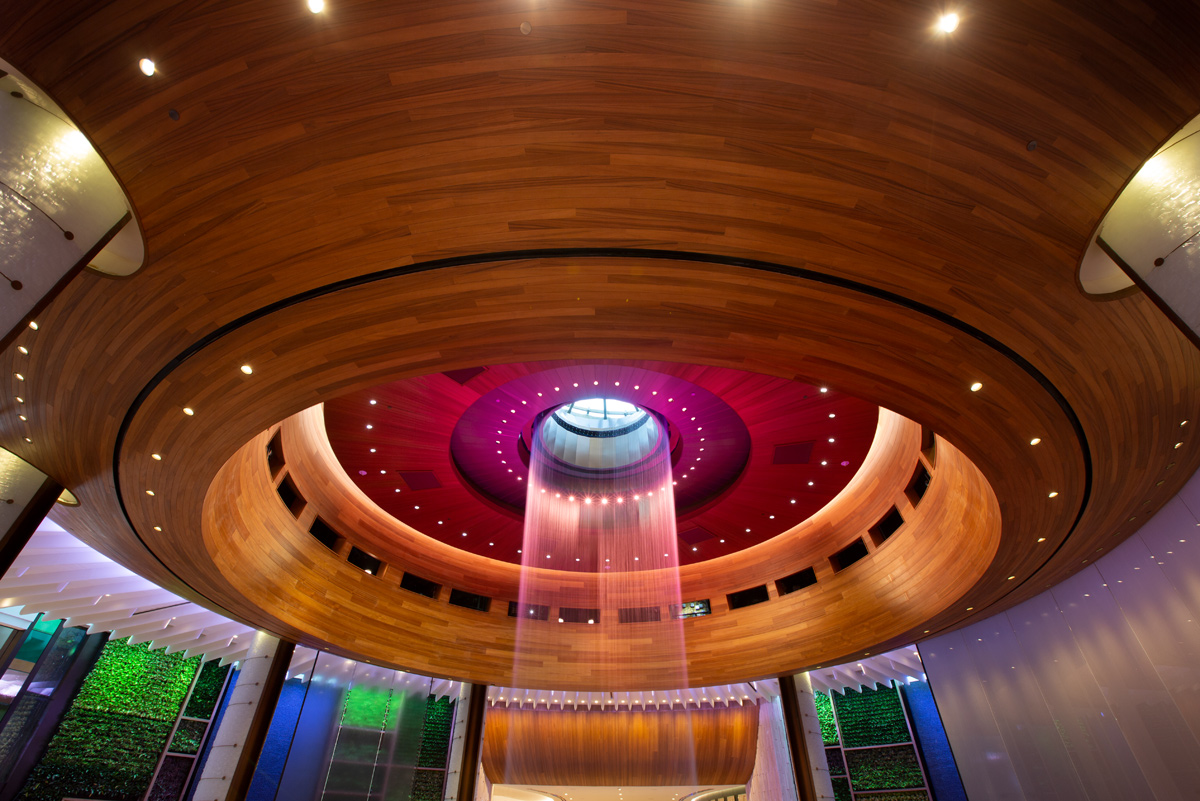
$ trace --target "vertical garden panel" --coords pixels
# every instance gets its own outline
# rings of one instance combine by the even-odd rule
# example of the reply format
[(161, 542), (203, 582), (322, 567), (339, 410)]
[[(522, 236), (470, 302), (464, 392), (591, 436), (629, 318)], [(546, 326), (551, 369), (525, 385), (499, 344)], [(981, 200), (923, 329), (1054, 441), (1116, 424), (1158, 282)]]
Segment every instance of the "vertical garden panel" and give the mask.
[(22, 801), (60, 801), (65, 797), (116, 799), (134, 801), (145, 792), (199, 664), (198, 658), (184, 659), (181, 655), (149, 650), (148, 644), (130, 646), (127, 639), (108, 642), (19, 796)]

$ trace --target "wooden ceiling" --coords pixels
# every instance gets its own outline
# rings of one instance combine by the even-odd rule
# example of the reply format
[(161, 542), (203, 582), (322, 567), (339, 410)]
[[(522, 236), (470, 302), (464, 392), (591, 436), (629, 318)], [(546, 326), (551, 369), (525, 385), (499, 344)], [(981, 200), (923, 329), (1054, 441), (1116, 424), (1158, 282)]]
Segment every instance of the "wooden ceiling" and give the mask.
[[(100, 149), (131, 196), (147, 239), (148, 265), (131, 280), (79, 275), (0, 356), (9, 378), (0, 412), (0, 442), (62, 482), (82, 500), (58, 519), (100, 549), (167, 587), (289, 636), (326, 641), (347, 654), (371, 650), (299, 592), (370, 604), (371, 586), (317, 571), (314, 587), (265, 575), (278, 594), (251, 592), (230, 552), (210, 551), (202, 535), (206, 492), (231, 456), (263, 430), (313, 404), (391, 380), (483, 365), (542, 360), (646, 359), (727, 367), (828, 385), (889, 408), (939, 432), (976, 465), (994, 494), (1001, 535), (988, 564), (965, 567), (963, 585), (941, 584), (936, 540), (891, 565), (913, 583), (891, 596), (897, 574), (878, 564), (841, 580), (849, 598), (882, 598), (890, 621), (873, 628), (854, 607), (788, 607), (741, 617), (749, 677), (810, 666), (824, 655), (861, 653), (867, 643), (952, 626), (1034, 595), (1112, 547), (1170, 498), (1200, 462), (1183, 420), (1197, 420), (1200, 355), (1141, 295), (1097, 303), (1078, 291), (1074, 270), (1096, 222), (1139, 163), (1200, 109), (1200, 7), (1166, 0), (1000, 2), (973, 6), (950, 37), (932, 31), (936, 9), (924, 3), (847, 0), (835, 4), (558, 1), (517, 10), (502, 2), (332, 2), (322, 16), (291, 0), (206, 2), (45, 0), (0, 7), (0, 55), (47, 89)], [(790, 615), (823, 617), (808, 651), (773, 660), (765, 644)], [(293, 554), (266, 551), (257, 568), (287, 573)], [(394, 634), (412, 637), (420, 622), (400, 615)], [(135, 66), (146, 55), (160, 70), (148, 79)], [(407, 666), (403, 652), (373, 658)]]
[[(879, 409), (862, 400), (801, 383), (748, 372), (673, 363), (559, 365), (543, 362), (493, 366), (462, 383), (444, 374), (426, 375), (342, 396), (324, 404), (326, 431), (342, 468), (373, 503), (429, 537), (492, 558), (520, 564), (527, 469), (516, 446), (519, 435), (527, 437), (530, 420), (565, 397), (596, 390), (599, 375), (609, 396), (629, 399), (666, 416), (680, 437), (675, 498), (678, 509), (679, 563), (688, 564), (725, 555), (775, 537), (812, 515), (838, 494), (862, 464), (876, 431)], [(794, 464), (775, 464), (775, 446), (799, 442), (812, 448), (806, 461)], [(742, 438), (720, 434), (712, 424), (730, 418), (741, 427)], [(715, 398), (726, 413), (718, 420), (698, 393)], [(405, 481), (409, 472), (434, 479), (430, 487)], [(456, 450), (456, 438), (469, 421), (473, 426)], [(749, 445), (749, 460), (738, 448)], [(695, 414), (709, 415), (697, 424)]]

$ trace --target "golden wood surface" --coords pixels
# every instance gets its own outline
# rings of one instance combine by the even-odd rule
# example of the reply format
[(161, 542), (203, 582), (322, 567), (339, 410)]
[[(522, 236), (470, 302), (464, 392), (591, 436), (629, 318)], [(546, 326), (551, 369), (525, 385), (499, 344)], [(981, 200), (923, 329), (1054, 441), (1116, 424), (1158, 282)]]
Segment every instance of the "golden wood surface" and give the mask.
[[(1197, 420), (1200, 355), (1142, 296), (1092, 303), (1075, 287), (1075, 265), (1104, 209), (1142, 160), (1200, 109), (1200, 8), (1165, 0), (1002, 1), (974, 9), (951, 38), (932, 33), (933, 9), (921, 4), (855, 0), (816, 6), (787, 3), (700, 5), (674, 0), (557, 3), (518, 11), (498, 2), (331, 3), (327, 15), (311, 16), (300, 2), (38, 1), (0, 6), (0, 55), (46, 87), (96, 144), (129, 191), (147, 238), (149, 264), (128, 281), (81, 274), (0, 357), (9, 378), (0, 415), (0, 443), (49, 473), (82, 500), (59, 519), (106, 553), (174, 589), (288, 636), (333, 637), (347, 654), (374, 648), (334, 605), (316, 611), (311, 595), (388, 606), (364, 580), (321, 568), (288, 574), (304, 550), (271, 552), (282, 531), (220, 529), (255, 552), (264, 590), (250, 593), (229, 577), (247, 568), (211, 555), (203, 531), (206, 492), (238, 449), (276, 423), (328, 398), (398, 377), (521, 360), (614, 359), (692, 362), (825, 382), (933, 428), (975, 464), (996, 495), (1000, 542), (978, 577), (924, 599), (948, 548), (922, 540), (896, 574), (878, 554), (818, 587), (845, 582), (847, 600), (819, 608), (785, 598), (715, 619), (810, 633), (785, 660), (755, 652), (741, 678), (813, 664), (803, 653), (858, 654), (883, 631), (932, 632), (1033, 596), (1110, 549), (1173, 496), (1200, 461), (1184, 419)], [(546, 257), (477, 262), (392, 277), (283, 306), (207, 341), (221, 327), (311, 289), (441, 257), (552, 247), (667, 249), (678, 259)], [(397, 638), (474, 636), (466, 609), (424, 627), (414, 614), (386, 623)], [(687, 253), (768, 261), (777, 269), (689, 260)], [(229, 497), (222, 508), (256, 522), (272, 511)], [(858, 596), (883, 605), (883, 618), (858, 621)], [(806, 625), (813, 617), (849, 621), (836, 634)], [(149, 80), (135, 66), (147, 54), (161, 71)], [(432, 671), (458, 675), (467, 657)], [(950, 514), (978, 517), (961, 499)], [(931, 496), (946, 477), (941, 454)]]
[(492, 783), (581, 786), (620, 786), (739, 785), (748, 782), (754, 767), (759, 724), (757, 704), (707, 707), (693, 710), (620, 709), (612, 710), (525, 709), (496, 706), (488, 708), (484, 732), (482, 768)]

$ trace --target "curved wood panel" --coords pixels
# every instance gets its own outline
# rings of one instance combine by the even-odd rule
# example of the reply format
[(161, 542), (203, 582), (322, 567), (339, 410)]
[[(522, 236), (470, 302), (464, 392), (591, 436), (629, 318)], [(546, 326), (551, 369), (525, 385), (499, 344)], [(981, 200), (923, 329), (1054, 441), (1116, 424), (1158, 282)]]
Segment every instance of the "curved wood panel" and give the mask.
[(482, 764), (487, 777), (494, 783), (538, 785), (609, 786), (739, 785), (748, 782), (754, 768), (758, 731), (758, 705), (748, 704), (685, 710), (630, 709), (612, 710), (523, 709), (493, 706), (486, 713)]
[[(880, 430), (862, 469), (832, 504), (786, 534), (732, 555), (678, 569), (678, 582), (683, 599), (711, 598), (713, 615), (679, 622), (620, 624), (615, 610), (635, 604), (662, 587), (660, 571), (604, 575), (524, 568), (463, 551), (419, 534), (376, 507), (340, 469), (323, 433), (323, 414), (315, 407), (283, 423), (288, 475), (308, 503), (297, 519), (277, 497), (264, 449), (273, 432), (264, 432), (241, 449), (213, 480), (204, 509), (204, 537), (229, 597), (241, 608), (262, 610), (273, 616), (269, 623), (306, 643), (421, 672), (462, 677), (481, 683), (556, 689), (660, 689), (721, 684), (798, 670), (907, 640), (924, 621), (938, 615), (962, 616), (950, 606), (975, 586), (994, 559), (1001, 542), (998, 505), (980, 472), (948, 443), (940, 441), (934, 480), (907, 524), (864, 560), (836, 574), (826, 558), (866, 532), (894, 504), (905, 503), (903, 491), (918, 457), (920, 428), (891, 412), (881, 412)], [(388, 564), (382, 575), (367, 575), (316, 541), (306, 528), (316, 514)], [(487, 595), (498, 601), (487, 614), (461, 608), (407, 591), (397, 586), (405, 569), (446, 585)], [(518, 622), (507, 615), (507, 601), (519, 598), (553, 607), (600, 608), (598, 625), (564, 625), (551, 620)], [(813, 565), (820, 581), (802, 591), (776, 598), (773, 580)], [(729, 609), (724, 594), (766, 582), (770, 585), (771, 601), (738, 610)]]
[[(1127, 177), (1177, 128), (1196, 114), (1200, 92), (1200, 5), (1163, 0), (1002, 0), (974, 9), (952, 37), (930, 31), (936, 9), (920, 4), (849, 0), (817, 9), (797, 3), (697, 4), (680, 0), (567, 1), (523, 12), (497, 0), (335, 3), (315, 17), (300, 2), (35, 1), (0, 5), (0, 54), (56, 97), (121, 178), (145, 228), (149, 263), (127, 282), (82, 274), (1, 355), (0, 442), (72, 489), (82, 504), (57, 516), (98, 548), (172, 589), (285, 635), (319, 641), (336, 633), (344, 651), (407, 665), (408, 656), (318, 609), (322, 597), (380, 613), (394, 641), (427, 638), (436, 644), (431, 672), (504, 677), (512, 666), (451, 658), (459, 636), (486, 650), (505, 639), (502, 629), (473, 635), (479, 614), (449, 608), (430, 618), (378, 593), (387, 576), (341, 575), (288, 519), (265, 523), (269, 486), (246, 465), (222, 467), (257, 434), (314, 404), (385, 380), (515, 360), (650, 359), (723, 366), (827, 383), (939, 431), (982, 475), (940, 458), (933, 487), (906, 527), (864, 562), (818, 583), (847, 593), (819, 607), (793, 595), (721, 617), (725, 635), (750, 643), (776, 625), (795, 650), (756, 649), (728, 668), (742, 678), (810, 665), (819, 655), (860, 653), (878, 636), (920, 636), (1033, 596), (1111, 548), (1174, 495), (1200, 462), (1191, 434), (1200, 404), (1200, 354), (1140, 295), (1094, 304), (1075, 287), (1075, 267), (1097, 221)], [(1001, 521), (995, 556), (954, 568), (951, 543), (912, 533), (944, 483), (949, 519)], [(571, 658), (546, 638), (546, 681), (571, 676)], [(204, 495), (235, 490), (244, 483), (253, 509)], [(727, 577), (734, 590), (763, 580), (750, 569)], [(811, 542), (841, 542), (842, 529), (807, 533)], [(153, 79), (135, 69), (144, 54), (160, 64)], [(700, 648), (719, 634), (689, 622)], [(864, 603), (883, 610), (865, 623), (852, 616)], [(669, 260), (613, 250), (659, 248)], [(944, 588), (936, 581), (947, 568), (963, 571)]]

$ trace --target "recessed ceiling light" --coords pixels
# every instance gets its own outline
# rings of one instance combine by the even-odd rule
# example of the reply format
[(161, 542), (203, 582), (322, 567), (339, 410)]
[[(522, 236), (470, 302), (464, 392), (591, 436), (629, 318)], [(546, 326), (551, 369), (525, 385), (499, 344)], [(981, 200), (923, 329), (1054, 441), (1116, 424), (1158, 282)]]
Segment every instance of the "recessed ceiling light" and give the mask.
[(373, 425), (371, 424), (366, 424), (366, 428), (367, 430), (371, 430), (373, 429)]
[(22, 421), (27, 421), (27, 417), (25, 415), (21, 414), (22, 415), (18, 415), (19, 419)]
[(162, 456), (160, 454), (156, 453), (152, 453), (151, 458), (157, 461), (161, 461), (162, 460)]
[(957, 13), (947, 13), (940, 16), (937, 23), (937, 27), (941, 32), (948, 33), (953, 32), (959, 25), (960, 19)]
[(1186, 420), (1181, 421), (1179, 425), (1181, 426), (1185, 426), (1188, 424), (1188, 420), (1184, 419)]
[(138, 65), (143, 74), (147, 76), (153, 76), (156, 71), (156, 65), (150, 58), (143, 58), (139, 60)]
[(1015, 578), (1015, 576), (1010, 576), (1009, 575), (1008, 580), (1014, 580)]
[(18, 381), (24, 381), (24, 377), (21, 373), (17, 372), (14, 374)]
[[(1181, 442), (1177, 442), (1174, 446), (1175, 449), (1179, 449), (1184, 444)], [(19, 375), (18, 373), (18, 377), (20, 377)]]
[(835, 442), (835, 438), (830, 437), (828, 440), (829, 443), (833, 443)]
[(19, 352), (24, 355), (28, 355), (29, 352), (27, 348), (23, 346), (19, 346), (18, 349)]
[(149, 496), (154, 496), (155, 494), (153, 490), (145, 490), (145, 493)]
[(1030, 440), (1030, 446), (1034, 446), (1038, 445), (1041, 441), (1041, 437), (1035, 437)]
[(1058, 496), (1059, 493), (1056, 491), (1051, 491), (1048, 496), (1049, 498), (1053, 498)]
[(195, 414), (193, 409), (189, 407), (184, 407), (182, 411), (185, 415), (192, 416)]
[(37, 322), (35, 321), (30, 321), (28, 325), (29, 328), (33, 330), (38, 330), (39, 326)]
[(370, 399), (369, 402), (370, 405), (375, 405), (377, 404), (377, 400), (374, 399)]
[(28, 443), (32, 443), (32, 442), (31, 438), (27, 437), (25, 437), (24, 440)]
[(155, 526), (152, 528), (156, 531), (161, 532), (162, 530), (161, 526)]
[(325, 4), (324, 0), (307, 0), (307, 6), (311, 13), (315, 14), (320, 13), (325, 9)]
[(245, 364), (240, 367), (241, 372), (247, 375), (253, 374), (253, 369), (249, 364)]
[(371, 453), (376, 453), (378, 449), (374, 448), (370, 448), (369, 451)]
[(983, 383), (976, 381), (970, 385), (970, 389), (972, 392), (976, 392), (982, 389)]
[(17, 403), (18, 402), (23, 404), (25, 402), (23, 398), (19, 396), (16, 396)]
[(795, 499), (791, 499), (790, 502), (791, 504), (795, 504), (796, 502), (796, 500)]

